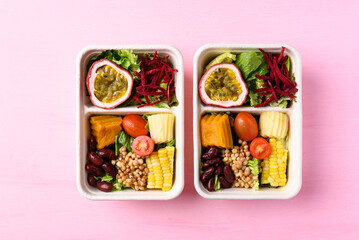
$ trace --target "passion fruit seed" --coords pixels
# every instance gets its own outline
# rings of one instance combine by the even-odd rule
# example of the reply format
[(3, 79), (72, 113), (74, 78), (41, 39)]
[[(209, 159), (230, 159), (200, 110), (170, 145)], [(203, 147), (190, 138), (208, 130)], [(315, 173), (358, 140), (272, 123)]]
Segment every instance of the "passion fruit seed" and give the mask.
[(105, 65), (97, 70), (96, 73), (97, 73), (94, 84), (94, 93), (97, 98), (102, 102), (110, 103), (115, 101), (125, 95), (127, 91), (128, 86), (128, 82), (126, 78), (122, 74), (118, 73), (115, 69), (108, 65)]
[(205, 82), (205, 90), (207, 94), (212, 100), (219, 101), (227, 101), (231, 100), (233, 101), (237, 101), (238, 97), (242, 92), (240, 84), (236, 79), (234, 71), (228, 68), (218, 68), (212, 72)]

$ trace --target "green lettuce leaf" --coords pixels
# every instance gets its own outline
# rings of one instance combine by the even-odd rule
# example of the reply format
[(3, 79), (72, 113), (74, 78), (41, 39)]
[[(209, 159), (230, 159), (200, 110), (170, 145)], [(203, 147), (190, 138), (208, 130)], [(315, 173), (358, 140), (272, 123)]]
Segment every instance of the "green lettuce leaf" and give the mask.
[(166, 146), (175, 146), (176, 142), (176, 139), (174, 139), (166, 144), (168, 145)]
[(269, 105), (273, 107), (276, 107), (287, 108), (288, 104), (288, 102), (289, 98), (285, 96), (286, 97), (280, 97), (282, 98), (278, 99), (278, 103), (277, 103), (274, 101), (270, 102)]
[(250, 169), (252, 174), (254, 175), (258, 175), (259, 173), (259, 160), (253, 157), (250, 161), (249, 159), (247, 166), (248, 165)]
[(117, 182), (113, 184), (113, 187), (112, 191), (119, 191), (126, 188), (125, 184), (122, 182), (121, 183)]
[(206, 71), (212, 66), (216, 64), (223, 63), (231, 63), (236, 60), (236, 55), (233, 54), (229, 52), (226, 52), (218, 56), (214, 59), (205, 67), (205, 71)]
[(257, 56), (256, 52), (245, 52), (240, 54), (239, 54), (235, 63), (236, 65), (239, 69), (240, 70), (243, 77), (246, 80), (250, 74), (259, 68), (259, 67), (262, 63), (261, 59)]
[(288, 57), (285, 63), (287, 69), (290, 77), (291, 74), (291, 60), (289, 56)]
[(155, 150), (160, 150), (158, 149), (164, 148), (168, 146), (175, 146), (176, 142), (176, 139), (173, 139), (173, 140), (167, 143), (156, 144), (155, 146)]
[(260, 190), (259, 189), (259, 181), (257, 178), (256, 181), (255, 179), (253, 183), (254, 183), (253, 189), (256, 191)]
[(106, 174), (104, 176), (100, 177), (95, 177), (97, 176), (93, 177), (97, 180), (100, 180), (104, 182), (108, 182), (111, 183), (113, 179), (112, 175), (111, 177), (106, 171)]
[[(263, 53), (261, 52), (256, 52), (257, 57), (261, 62), (260, 66), (254, 71), (250, 73), (247, 79), (245, 79), (246, 81), (255, 79), (258, 80), (260, 80), (255, 77), (256, 74), (261, 75), (259, 76), (265, 75), (270, 71), (267, 69), (268, 65), (263, 56)], [(263, 81), (262, 79), (261, 81)]]
[(135, 138), (131, 137), (128, 135), (123, 131), (121, 131), (118, 135), (118, 139), (117, 141), (118, 145), (118, 149), (119, 149), (123, 146), (125, 146), (129, 152), (133, 152), (132, 147), (132, 143), (134, 139)]
[[(259, 173), (259, 160), (253, 157), (251, 160), (249, 160), (247, 165), (250, 169), (251, 170), (251, 174), (256, 175), (260, 174)], [(257, 178), (254, 182), (254, 184), (253, 188), (255, 191), (259, 190), (259, 182)]]
[(249, 100), (249, 102), (251, 106), (255, 106), (261, 103), (262, 102), (261, 95), (260, 97), (259, 93), (254, 93), (253, 90), (250, 90), (248, 94)]

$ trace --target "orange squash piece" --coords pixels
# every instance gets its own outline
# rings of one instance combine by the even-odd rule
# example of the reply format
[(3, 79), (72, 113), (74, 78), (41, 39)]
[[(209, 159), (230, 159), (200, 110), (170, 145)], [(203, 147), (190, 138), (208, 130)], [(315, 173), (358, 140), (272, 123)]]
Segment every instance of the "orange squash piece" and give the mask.
[(118, 133), (122, 130), (122, 118), (120, 117), (104, 115), (102, 116), (95, 116), (90, 118), (91, 127), (92, 131), (92, 135), (95, 136), (97, 143), (97, 149), (101, 149), (105, 147), (115, 143), (115, 138)]
[(222, 148), (233, 148), (233, 140), (230, 125), (229, 118), (227, 114), (219, 115), (206, 115), (202, 117), (201, 122), (201, 134), (202, 146), (205, 147), (216, 146)]

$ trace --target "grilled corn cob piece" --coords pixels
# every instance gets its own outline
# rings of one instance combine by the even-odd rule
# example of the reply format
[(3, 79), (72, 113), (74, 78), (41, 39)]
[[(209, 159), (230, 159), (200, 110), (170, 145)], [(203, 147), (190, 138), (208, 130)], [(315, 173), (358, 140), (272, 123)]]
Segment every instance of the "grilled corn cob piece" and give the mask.
[(170, 162), (167, 155), (167, 150), (164, 148), (158, 150), (158, 156), (160, 161), (161, 169), (162, 167), (163, 179), (163, 184), (162, 189), (163, 191), (167, 191), (171, 189), (172, 185), (172, 175), (170, 166)]
[(167, 146), (169, 147), (166, 147), (168, 159), (169, 159), (170, 163), (171, 174), (173, 175), (174, 161), (175, 147), (171, 146)]
[(146, 159), (147, 166), (149, 171), (147, 178), (147, 189), (161, 189), (164, 191), (169, 191), (172, 187), (173, 175), (171, 171), (173, 171), (173, 163), (175, 147), (167, 147), (158, 150), (158, 152), (154, 152), (149, 156)]
[(153, 188), (162, 188), (163, 184), (163, 175), (161, 166), (160, 161), (158, 157), (158, 153), (157, 152), (153, 152), (150, 157), (151, 159), (152, 166), (155, 179), (155, 187)]
[(273, 138), (268, 141), (271, 147), (271, 152), (268, 157), (264, 159), (264, 165), (261, 180), (261, 184), (269, 184), (274, 187), (285, 186), (287, 181), (286, 174), (286, 170), (288, 151), (284, 149), (281, 142)]
[(155, 176), (153, 170), (152, 161), (150, 156), (149, 155), (146, 159), (146, 163), (149, 171), (147, 177), (147, 189), (154, 189), (155, 187)]

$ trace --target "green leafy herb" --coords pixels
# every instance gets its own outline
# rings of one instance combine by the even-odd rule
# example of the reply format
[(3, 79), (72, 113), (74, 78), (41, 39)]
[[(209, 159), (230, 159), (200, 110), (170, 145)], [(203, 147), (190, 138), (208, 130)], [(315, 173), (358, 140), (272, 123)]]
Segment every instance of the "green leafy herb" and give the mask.
[(94, 178), (97, 180), (101, 180), (103, 182), (107, 182), (111, 183), (113, 179), (112, 175), (111, 177), (107, 172), (104, 176), (100, 177), (95, 176)]
[(290, 77), (291, 74), (291, 60), (289, 56), (288, 57), (285, 63), (287, 69)]
[(256, 181), (255, 179), (253, 183), (254, 183), (253, 189), (256, 191), (260, 190), (259, 189), (259, 181), (257, 178)]
[(254, 175), (258, 175), (259, 173), (259, 160), (253, 157), (250, 161), (249, 159), (247, 166), (248, 165), (250, 169), (252, 174)]
[(166, 146), (175, 146), (176, 142), (176, 140), (174, 139), (166, 144), (168, 145)]
[(167, 147), (168, 146), (175, 146), (176, 141), (174, 138), (173, 140), (167, 143), (156, 144), (155, 147), (156, 150)]
[(214, 59), (205, 67), (205, 71), (206, 71), (212, 66), (216, 64), (223, 63), (231, 63), (236, 60), (236, 55), (233, 54), (229, 52), (227, 52), (218, 56)]
[(121, 183), (117, 182), (113, 184), (113, 187), (112, 191), (119, 191), (126, 188), (125, 184), (122, 182)]
[(200, 168), (199, 166), (200, 173), (200, 177), (203, 173), (203, 169), (202, 171), (203, 166), (203, 162), (200, 162)]
[(147, 122), (145, 126), (145, 129), (148, 131), (150, 131), (149, 124), (149, 122)]
[(215, 174), (215, 177), (214, 190), (217, 191), (221, 189), (220, 184), (219, 178), (218, 175)]
[(153, 107), (162, 108), (170, 109), (170, 107), (168, 103), (164, 102), (162, 102), (152, 105)]
[[(134, 139), (135, 138), (131, 137), (124, 132), (125, 131), (120, 131), (116, 137), (117, 139), (115, 143), (115, 150), (118, 149), (118, 150), (123, 146), (125, 146), (129, 152), (133, 152), (132, 147), (132, 143)], [(117, 148), (116, 146), (117, 144)]]

